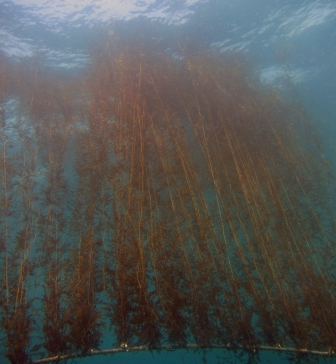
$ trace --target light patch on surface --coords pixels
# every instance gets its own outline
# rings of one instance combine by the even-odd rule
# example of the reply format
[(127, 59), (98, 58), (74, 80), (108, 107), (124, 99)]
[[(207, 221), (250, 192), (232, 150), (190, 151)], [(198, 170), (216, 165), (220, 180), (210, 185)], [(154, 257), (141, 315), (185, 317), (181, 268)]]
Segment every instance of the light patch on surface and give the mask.
[(315, 3), (306, 6), (301, 8), (296, 11), (283, 22), (282, 23), (279, 28), (282, 28), (285, 33), (287, 37), (292, 37), (297, 36), (313, 26), (318, 26), (324, 24), (328, 18), (334, 16), (336, 13), (336, 5), (334, 2), (327, 6), (321, 3)]
[(224, 52), (225, 51), (243, 51), (247, 50), (248, 46), (252, 44), (252, 40), (244, 42), (240, 42), (224, 47), (223, 46), (220, 50)]
[(296, 68), (292, 70), (288, 70), (282, 67), (274, 66), (260, 70), (260, 78), (262, 82), (266, 84), (273, 85), (280, 82), (278, 81), (285, 78), (285, 77), (289, 77), (294, 84), (298, 84), (304, 82), (313, 77), (317, 75), (318, 71), (317, 67), (305, 68)]
[(9, 33), (4, 30), (0, 29), (0, 47), (8, 56), (13, 57), (30, 57), (32, 56), (35, 48), (26, 43), (27, 39), (19, 38)]
[(166, 1), (162, 7), (154, 9), (150, 12), (147, 11), (151, 5), (155, 5), (156, 0), (94, 0), (56, 0), (52, 1), (48, 0), (13, 0), (13, 3), (24, 7), (26, 11), (33, 15), (38, 17), (42, 23), (55, 22), (62, 22), (67, 21), (74, 22), (78, 21), (93, 22), (107, 22), (113, 19), (119, 19), (128, 20), (137, 16), (142, 15), (152, 18), (160, 18), (175, 22), (182, 21), (186, 15), (190, 14), (189, 8), (200, 0), (187, 0), (184, 6), (173, 12), (169, 12), (170, 4), (174, 5), (174, 2)]

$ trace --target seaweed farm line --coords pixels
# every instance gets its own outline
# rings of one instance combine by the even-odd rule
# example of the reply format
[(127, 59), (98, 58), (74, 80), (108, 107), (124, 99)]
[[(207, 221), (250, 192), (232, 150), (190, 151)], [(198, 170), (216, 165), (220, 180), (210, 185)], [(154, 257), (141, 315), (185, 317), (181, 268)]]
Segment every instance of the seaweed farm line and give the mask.
[[(46, 71), (41, 64), (12, 64), (4, 59), (0, 64), (0, 254), (1, 312), (0, 333), (4, 348), (1, 354), (12, 364), (41, 363), (91, 355), (129, 351), (225, 348), (229, 351), (243, 350), (253, 355), (262, 350), (308, 355), (334, 356), (336, 337), (336, 290), (335, 251), (336, 219), (335, 178), (329, 163), (324, 157), (320, 142), (300, 101), (289, 102), (275, 90), (265, 90), (246, 67), (240, 54), (208, 52), (189, 53), (176, 50), (178, 57), (140, 44), (111, 42), (92, 54), (91, 64), (85, 75), (66, 78)], [(99, 349), (111, 335), (110, 350)]]

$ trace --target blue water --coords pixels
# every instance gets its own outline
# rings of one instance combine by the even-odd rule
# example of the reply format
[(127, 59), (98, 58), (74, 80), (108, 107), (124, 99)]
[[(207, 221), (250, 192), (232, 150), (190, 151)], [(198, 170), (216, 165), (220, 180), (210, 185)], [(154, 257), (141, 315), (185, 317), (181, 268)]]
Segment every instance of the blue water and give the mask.
[[(89, 66), (89, 49), (101, 37), (112, 37), (116, 34), (129, 33), (136, 33), (139, 28), (147, 29), (146, 34), (156, 44), (178, 36), (185, 44), (197, 42), (222, 50), (240, 51), (245, 52), (256, 73), (264, 83), (281, 89), (283, 76), (289, 75), (322, 141), (324, 152), (336, 172), (336, 1), (330, 0), (197, 0), (65, 0), (22, 0), (0, 1), (0, 50), (15, 61), (28, 60), (38, 54), (53, 68), (72, 73), (80, 72)], [(202, 363), (203, 354), (182, 350), (174, 352), (124, 354), (78, 359), (79, 363), (159, 363)], [(206, 354), (207, 363), (235, 362), (234, 356), (225, 359), (226, 352), (215, 350)], [(284, 363), (289, 361), (283, 356), (261, 353), (261, 363)], [(164, 30), (159, 37), (154, 31), (159, 25)], [(329, 361), (336, 363), (336, 359)]]

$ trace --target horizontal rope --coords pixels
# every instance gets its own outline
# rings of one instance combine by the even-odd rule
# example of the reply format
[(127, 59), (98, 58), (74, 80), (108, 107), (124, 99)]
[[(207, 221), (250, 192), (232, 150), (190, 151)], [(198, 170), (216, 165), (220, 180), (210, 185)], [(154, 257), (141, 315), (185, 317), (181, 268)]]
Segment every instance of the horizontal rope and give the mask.
[(255, 353), (260, 350), (265, 351), (271, 351), (302, 354), (310, 354), (314, 355), (336, 357), (336, 353), (331, 349), (327, 351), (312, 350), (304, 348), (300, 349), (277, 346), (274, 347), (270, 346), (253, 346), (233, 345), (229, 344), (208, 345), (210, 346), (203, 347), (196, 344), (188, 344), (184, 346), (163, 345), (152, 348), (145, 345), (129, 347), (125, 343), (123, 346), (109, 349), (100, 350), (92, 349), (87, 353), (74, 353), (40, 359), (31, 362), (34, 364), (38, 364), (56, 362), (62, 360), (98, 355), (103, 355), (129, 352), (148, 351), (156, 351), (165, 350), (169, 351), (183, 349), (190, 349), (194, 350), (201, 349), (217, 349), (240, 350), (244, 350)]

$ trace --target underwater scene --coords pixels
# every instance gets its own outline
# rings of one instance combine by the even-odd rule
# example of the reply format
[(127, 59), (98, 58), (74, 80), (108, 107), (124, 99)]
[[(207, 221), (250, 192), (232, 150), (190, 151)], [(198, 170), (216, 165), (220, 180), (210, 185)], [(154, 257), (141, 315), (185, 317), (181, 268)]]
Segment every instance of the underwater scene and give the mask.
[(25, 364), (60, 363), (115, 364), (164, 363), (336, 363), (336, 1), (325, 0), (1, 0), (0, 9), (0, 363)]

